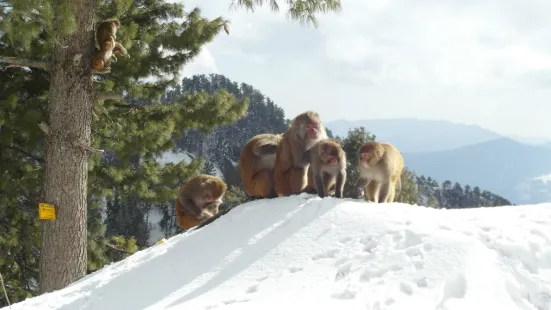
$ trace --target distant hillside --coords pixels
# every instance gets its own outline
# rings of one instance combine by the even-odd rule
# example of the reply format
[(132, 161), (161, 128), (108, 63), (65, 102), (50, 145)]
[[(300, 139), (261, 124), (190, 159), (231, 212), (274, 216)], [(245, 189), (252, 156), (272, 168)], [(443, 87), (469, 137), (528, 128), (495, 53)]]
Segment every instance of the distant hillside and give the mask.
[(404, 153), (406, 166), (418, 174), (428, 175), (441, 182), (447, 179), (480, 187), (502, 196), (517, 204), (528, 203), (537, 203), (551, 200), (551, 183), (546, 183), (547, 178), (540, 177), (551, 174), (551, 149), (523, 144), (508, 138), (501, 138), (460, 148), (454, 150), (425, 153)]
[(346, 120), (339, 120), (330, 122), (326, 122), (326, 126), (332, 130), (333, 134), (341, 137), (345, 137), (349, 129), (362, 126), (368, 131), (376, 135), (378, 141), (385, 141), (393, 143), (403, 152), (431, 152), (449, 150), (459, 148), (464, 146), (488, 141), (504, 137), (492, 131), (484, 129), (478, 126), (453, 123), (448, 121), (424, 120), (409, 118), (403, 118), (401, 119), (382, 119), (350, 121)]

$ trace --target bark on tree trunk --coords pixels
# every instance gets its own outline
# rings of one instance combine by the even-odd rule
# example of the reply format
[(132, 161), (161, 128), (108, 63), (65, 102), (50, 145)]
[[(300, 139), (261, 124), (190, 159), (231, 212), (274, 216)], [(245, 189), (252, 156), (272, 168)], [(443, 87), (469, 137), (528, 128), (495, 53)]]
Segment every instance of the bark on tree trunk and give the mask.
[[(88, 152), (83, 148), (78, 146), (79, 143), (88, 146), (91, 140), (92, 106), (94, 102), (93, 83), (90, 64), (93, 51), (96, 0), (68, 0), (74, 4), (77, 26), (76, 31), (70, 35), (62, 37), (56, 42), (53, 50), (50, 83), (49, 128), (46, 138), (46, 156), (44, 194), (45, 202), (55, 204), (57, 220), (41, 220), (40, 293), (49, 292), (63, 288), (85, 275), (87, 264), (87, 208)], [(64, 14), (54, 8), (55, 19)], [(59, 29), (54, 18), (54, 29)]]

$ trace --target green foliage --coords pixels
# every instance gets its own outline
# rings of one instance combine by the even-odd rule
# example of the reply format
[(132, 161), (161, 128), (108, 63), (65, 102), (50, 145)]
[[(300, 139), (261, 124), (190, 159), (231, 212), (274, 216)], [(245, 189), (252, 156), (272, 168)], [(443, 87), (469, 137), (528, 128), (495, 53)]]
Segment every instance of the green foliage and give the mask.
[[(316, 16), (317, 13), (323, 13), (331, 11), (339, 12), (341, 8), (341, 4), (340, 0), (290, 0), (285, 2), (288, 6), (287, 16), (294, 20), (298, 20), (302, 24), (311, 24), (317, 27), (318, 23)], [(244, 7), (248, 10), (254, 11), (255, 7), (263, 5), (265, 1), (263, 0), (238, 0), (232, 4), (239, 6)], [(280, 7), (278, 1), (274, 0), (269, 1), (270, 8), (274, 11), (279, 11)]]
[(196, 129), (186, 131), (185, 136), (177, 141), (178, 148), (200, 155), (207, 156), (209, 160), (221, 170), (225, 182), (230, 185), (241, 185), (241, 179), (236, 166), (241, 150), (249, 139), (260, 133), (281, 133), (287, 130), (283, 110), (272, 101), (252, 86), (244, 83), (238, 84), (219, 74), (210, 74), (209, 76), (203, 75), (196, 75), (190, 78), (185, 78), (182, 82), (182, 86), (166, 94), (165, 101), (183, 94), (190, 95), (203, 92), (214, 94), (220, 91), (227, 91), (238, 99), (249, 98), (249, 103), (246, 116), (230, 125), (220, 126), (211, 132), (206, 133)]
[(215, 166), (212, 162), (208, 161), (206, 161), (205, 164), (201, 170), (201, 174), (215, 175)]
[[(178, 76), (184, 66), (200, 53), (202, 47), (227, 27), (227, 21), (220, 17), (211, 20), (200, 16), (200, 9), (185, 10), (181, 3), (166, 3), (161, 0), (117, 0), (113, 1), (99, 1), (98, 21), (116, 17), (122, 22), (116, 37), (128, 50), (131, 58), (120, 58), (112, 64), (112, 70), (109, 74), (94, 76), (96, 90), (113, 94), (124, 94), (127, 103), (111, 100), (98, 100), (93, 108), (92, 146), (106, 151), (91, 155), (89, 169), (88, 240), (89, 271), (99, 269), (105, 264), (124, 257), (110, 245), (132, 251), (147, 235), (122, 234), (116, 231), (120, 227), (148, 227), (144, 213), (156, 204), (162, 205), (174, 199), (178, 187), (184, 180), (197, 173), (203, 165), (203, 159), (199, 158), (190, 161), (163, 165), (157, 161), (158, 156), (175, 146), (174, 142), (190, 129), (209, 131), (220, 125), (230, 125), (243, 116), (248, 107), (247, 98), (237, 99), (228, 92), (184, 94), (161, 103), (160, 98), (171, 87), (178, 86)], [(44, 162), (44, 137), (37, 124), (47, 121), (49, 73), (41, 69), (8, 67), (0, 60), (0, 237), (0, 252), (9, 254), (0, 259), (0, 269), (10, 283), (9, 294), (15, 300), (36, 293), (37, 267), (39, 239), (36, 215), (37, 205), (40, 200)], [(0, 6), (0, 53), (4, 56), (19, 56), (35, 61), (49, 62), (53, 46), (67, 43), (60, 40), (75, 29), (77, 17), (69, 2), (59, 2), (56, 12), (64, 12), (53, 17), (53, 1), (19, 0), (5, 0)], [(111, 204), (115, 196), (125, 210), (138, 210), (127, 223), (112, 223), (113, 230), (109, 235), (101, 219), (101, 204)], [(143, 79), (154, 77), (157, 81), (144, 82)]]
[(416, 177), (414, 173), (410, 171), (406, 166), (402, 172), (401, 179), (401, 184), (400, 188), (397, 188), (396, 191), (395, 202), (401, 202), (411, 204), (417, 204), (419, 196), (418, 189), (416, 181)]
[(220, 209), (231, 209), (246, 202), (250, 201), (250, 199), (246, 194), (240, 187), (231, 185), (228, 189), (225, 195), (223, 204)]
[(359, 164), (357, 155), (362, 144), (372, 141), (375, 141), (376, 136), (366, 131), (364, 127), (359, 127), (348, 131), (347, 137), (342, 140), (342, 145), (343, 149), (347, 155), (347, 178), (344, 189), (344, 196), (349, 197), (354, 196), (355, 185), (357, 180), (359, 176), (359, 172), (358, 165)]

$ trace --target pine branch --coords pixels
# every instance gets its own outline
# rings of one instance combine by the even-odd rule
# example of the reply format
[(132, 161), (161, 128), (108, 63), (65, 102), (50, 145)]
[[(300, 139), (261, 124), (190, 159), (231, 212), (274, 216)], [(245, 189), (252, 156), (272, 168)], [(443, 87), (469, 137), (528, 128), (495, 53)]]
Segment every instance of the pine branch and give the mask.
[[(41, 61), (9, 56), (0, 56), (0, 59), (8, 64), (6, 67), (8, 68), (15, 67), (28, 67), (42, 69), (48, 71), (50, 70), (50, 64), (44, 61)], [(92, 68), (92, 73), (100, 75), (107, 74), (111, 72), (110, 68), (102, 69), (98, 69)]]
[(0, 143), (0, 145), (23, 154), (35, 160), (40, 163), (44, 163), (44, 159), (29, 152), (13, 144), (9, 145), (4, 144)]
[(1, 56), (0, 55), (0, 59), (9, 64), (7, 67), (28, 67), (41, 69), (45, 70), (49, 70), (50, 66), (47, 62), (28, 59), (15, 57)]
[(96, 95), (96, 100), (110, 100), (123, 101), (125, 100), (123, 96), (117, 94), (112, 92), (97, 92)]
[(80, 141), (76, 141), (72, 144), (74, 144), (74, 146), (80, 147), (86, 151), (93, 152), (103, 153), (105, 151), (101, 149), (97, 149), (89, 146)]
[(106, 246), (109, 248), (110, 248), (117, 251), (129, 254), (134, 254), (134, 253), (127, 251), (123, 249), (121, 249), (107, 242), (103, 241), (98, 238), (93, 238), (93, 240)]

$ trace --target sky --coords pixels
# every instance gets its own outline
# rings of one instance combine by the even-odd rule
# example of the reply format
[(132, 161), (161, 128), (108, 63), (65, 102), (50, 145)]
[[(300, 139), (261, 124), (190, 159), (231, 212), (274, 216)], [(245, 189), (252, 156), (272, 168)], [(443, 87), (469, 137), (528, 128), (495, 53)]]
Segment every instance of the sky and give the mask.
[(229, 36), (223, 32), (204, 48), (201, 54), (183, 70), (183, 75), (219, 73), (236, 82), (250, 84), (283, 108), (288, 118), (307, 110), (319, 111), (322, 121), (413, 117), (423, 119), (436, 119), (476, 125), (504, 134), (531, 137), (551, 138), (551, 105), (547, 104), (551, 97), (551, 19), (547, 18), (551, 10), (551, 2), (544, 0), (415, 0), (342, 0), (341, 12), (319, 15), (319, 28), (303, 25), (286, 17), (286, 11), (272, 12), (266, 4), (254, 12), (230, 8), (231, 0), (185, 0), (186, 8), (200, 7), (203, 15), (210, 18), (221, 16), (231, 20)]

